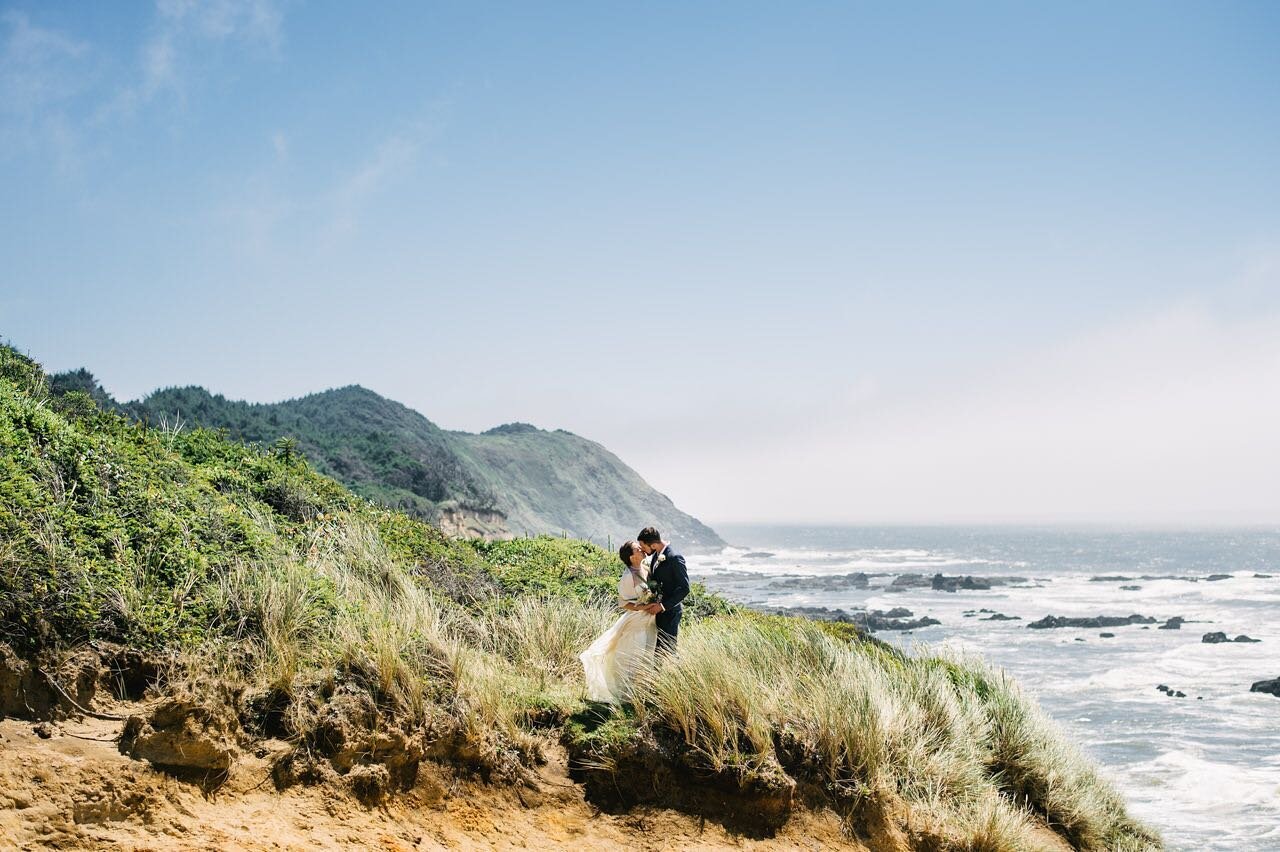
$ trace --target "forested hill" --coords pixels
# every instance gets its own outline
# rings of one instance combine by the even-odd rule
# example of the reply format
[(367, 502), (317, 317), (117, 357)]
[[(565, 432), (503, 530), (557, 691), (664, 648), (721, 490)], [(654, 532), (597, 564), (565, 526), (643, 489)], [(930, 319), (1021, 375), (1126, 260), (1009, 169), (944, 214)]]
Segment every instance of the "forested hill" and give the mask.
[(631, 537), (642, 525), (655, 524), (672, 540), (690, 548), (723, 546), (715, 531), (683, 512), (605, 447), (563, 430), (547, 431), (525, 424), (507, 424), (480, 434), (444, 431), (418, 412), (360, 386), (348, 386), (278, 403), (258, 404), (229, 400), (199, 387), (169, 388), (134, 402), (120, 404), (106, 394), (90, 372), (84, 369), (51, 377), (50, 385), (55, 393), (78, 389), (91, 395), (101, 406), (114, 408), (156, 426), (224, 428), (234, 439), (267, 445), (290, 438), (318, 470), (342, 482), (358, 494), (433, 522), (452, 533), (491, 537), (541, 533), (566, 534), (603, 543)]

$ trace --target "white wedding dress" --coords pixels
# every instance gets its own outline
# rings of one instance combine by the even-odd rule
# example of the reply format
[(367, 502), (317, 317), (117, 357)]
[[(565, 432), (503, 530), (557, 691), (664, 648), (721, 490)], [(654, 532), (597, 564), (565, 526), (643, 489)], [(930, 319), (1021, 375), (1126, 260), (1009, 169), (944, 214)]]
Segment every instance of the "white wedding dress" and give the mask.
[[(584, 666), (588, 700), (621, 703), (629, 698), (632, 681), (637, 671), (653, 659), (657, 638), (657, 629), (654, 615), (640, 611), (626, 611), (579, 656)], [(637, 602), (645, 589), (641, 580), (629, 569), (624, 571), (618, 585), (619, 604)]]

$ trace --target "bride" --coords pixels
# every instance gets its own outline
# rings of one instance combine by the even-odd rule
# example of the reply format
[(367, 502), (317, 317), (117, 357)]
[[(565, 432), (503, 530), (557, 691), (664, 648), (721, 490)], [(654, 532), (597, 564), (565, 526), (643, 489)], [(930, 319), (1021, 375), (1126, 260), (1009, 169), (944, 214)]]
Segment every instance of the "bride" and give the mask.
[(647, 590), (648, 567), (643, 564), (645, 555), (638, 542), (631, 541), (622, 545), (618, 553), (625, 567), (618, 584), (619, 605), (626, 611), (579, 656), (584, 666), (588, 700), (620, 703), (629, 697), (632, 680), (639, 669), (653, 658), (657, 637), (655, 615), (646, 612), (640, 602)]

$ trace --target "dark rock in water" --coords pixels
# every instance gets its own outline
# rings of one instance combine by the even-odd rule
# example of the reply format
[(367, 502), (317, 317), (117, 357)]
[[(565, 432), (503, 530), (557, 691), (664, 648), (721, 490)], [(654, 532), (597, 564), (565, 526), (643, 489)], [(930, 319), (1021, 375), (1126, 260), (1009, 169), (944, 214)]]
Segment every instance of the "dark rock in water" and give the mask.
[(1230, 641), (1224, 632), (1211, 632), (1203, 635), (1202, 638), (1202, 643), (1222, 643)]
[(1080, 637), (1076, 637), (1075, 640), (1077, 642), (1083, 642), (1087, 641), (1084, 638)]
[(922, 575), (914, 573), (899, 574), (887, 587), (887, 591), (900, 591), (907, 588), (924, 587), (931, 585), (931, 581)]
[(1166, 684), (1160, 684), (1156, 687), (1158, 691), (1167, 692), (1171, 690)]
[(843, 575), (807, 576), (775, 580), (767, 584), (766, 588), (773, 589), (798, 589), (827, 591), (840, 590), (852, 588), (864, 589), (868, 587), (868, 575), (861, 572), (856, 572)]
[(1123, 626), (1131, 624), (1148, 624), (1156, 622), (1156, 618), (1135, 614), (1124, 617), (1101, 616), (1093, 617), (1065, 617), (1049, 615), (1038, 621), (1027, 624), (1027, 628), (1038, 629), (1070, 627), (1091, 628), (1099, 628)]
[(1263, 641), (1259, 639), (1254, 639), (1242, 634), (1237, 636), (1233, 641), (1239, 643), (1257, 643)]
[(1270, 578), (1274, 575), (1265, 573), (1256, 573), (1252, 576), (1255, 578)]
[(1181, 625), (1186, 621), (1183, 617), (1172, 617), (1167, 620), (1165, 624), (1159, 626), (1157, 629), (1166, 630), (1175, 630), (1180, 629)]
[(947, 577), (939, 573), (933, 576), (931, 583), (933, 589), (949, 592), (955, 592), (959, 589), (972, 590), (989, 590), (992, 586), (990, 579), (967, 576)]
[(896, 618), (888, 618), (871, 613), (866, 615), (865, 622), (866, 629), (872, 632), (880, 630), (897, 630), (908, 631), (941, 624), (939, 620), (927, 616), (912, 620)]
[(1136, 578), (1120, 575), (1101, 575), (1090, 577), (1090, 582), (1111, 582), (1130, 581)]
[(1181, 698), (1182, 697), (1186, 697), (1186, 695), (1183, 691), (1179, 690), (1174, 693), (1171, 693), (1177, 697)]
[(1219, 573), (1217, 574), (1211, 574), (1205, 579), (1211, 582), (1224, 580), (1229, 579), (1233, 576), (1229, 574), (1223, 574)]
[(972, 612), (967, 612), (963, 613), (963, 617), (972, 617), (976, 616), (976, 613), (971, 611)]
[(1254, 682), (1249, 690), (1252, 692), (1258, 692), (1265, 693), (1280, 697), (1280, 677), (1272, 679)]
[(1138, 590), (1142, 589), (1142, 586), (1138, 585), (1123, 585), (1119, 587), (1122, 590)]
[(913, 612), (907, 608), (901, 607), (895, 607), (887, 611), (872, 610), (870, 615), (886, 618), (909, 618), (913, 617)]
[(756, 559), (772, 558), (775, 554), (770, 552), (760, 551), (752, 551), (754, 552), (749, 552), (743, 555), (743, 558)]
[(767, 610), (775, 614), (808, 619), (844, 622), (853, 622), (853, 614), (843, 609), (830, 609), (826, 607), (806, 606), (798, 606), (794, 607), (772, 607)]
[(988, 590), (995, 586), (1027, 583), (1028, 579), (1024, 577), (982, 577), (969, 575), (959, 576), (947, 576), (940, 573), (928, 577), (915, 573), (899, 574), (886, 588), (886, 591), (901, 591), (905, 589), (929, 587), (940, 591), (954, 592), (960, 590)]
[(997, 612), (989, 616), (981, 619), (979, 619), (985, 621), (1021, 620), (1023, 620), (1018, 616), (1010, 616)]
[(1140, 629), (1144, 630), (1148, 630), (1151, 628), (1148, 626), (1144, 626)]
[(941, 624), (938, 620), (928, 617), (911, 620), (892, 613), (904, 613), (909, 616), (911, 611), (901, 608), (895, 608), (887, 613), (877, 610), (871, 612), (859, 611), (850, 612), (842, 609), (829, 609), (825, 607), (797, 606), (799, 607), (776, 607), (768, 610), (776, 614), (819, 620), (830, 621), (854, 624), (869, 632), (884, 630), (899, 630), (906, 631)]
[(1108, 632), (1103, 632), (1099, 634), (1099, 638), (1114, 638), (1115, 634)]

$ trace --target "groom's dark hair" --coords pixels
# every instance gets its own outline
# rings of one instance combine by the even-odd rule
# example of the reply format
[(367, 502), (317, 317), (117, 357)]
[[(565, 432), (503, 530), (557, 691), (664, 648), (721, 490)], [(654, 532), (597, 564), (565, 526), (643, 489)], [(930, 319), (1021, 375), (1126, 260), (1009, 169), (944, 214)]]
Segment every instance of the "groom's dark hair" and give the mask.
[(619, 555), (624, 565), (630, 567), (630, 559), (636, 549), (634, 542), (628, 541), (623, 544), (619, 550)]
[(645, 528), (637, 535), (637, 540), (642, 543), (649, 544), (653, 544), (662, 541), (661, 533), (655, 528), (650, 526)]

